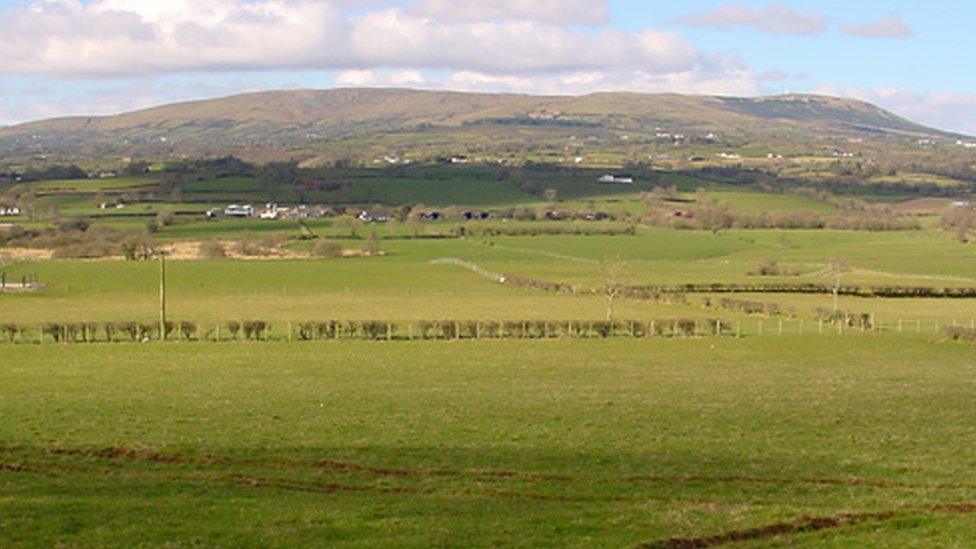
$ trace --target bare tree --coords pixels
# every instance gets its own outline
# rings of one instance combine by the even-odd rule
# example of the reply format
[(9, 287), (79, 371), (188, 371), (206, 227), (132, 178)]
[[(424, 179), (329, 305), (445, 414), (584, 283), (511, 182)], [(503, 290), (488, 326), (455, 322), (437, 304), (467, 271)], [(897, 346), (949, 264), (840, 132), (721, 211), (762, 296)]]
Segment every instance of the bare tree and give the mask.
[(628, 263), (622, 260), (618, 254), (616, 257), (604, 259), (601, 263), (601, 269), (604, 281), (603, 292), (606, 299), (606, 318), (607, 322), (612, 322), (614, 317), (615, 302), (622, 292), (623, 288), (621, 281), (621, 277)]
[(834, 278), (834, 283), (832, 288), (833, 298), (833, 311), (836, 313), (839, 309), (839, 294), (841, 287), (841, 277), (850, 270), (849, 266), (845, 260), (840, 258), (834, 258), (828, 262), (827, 274)]

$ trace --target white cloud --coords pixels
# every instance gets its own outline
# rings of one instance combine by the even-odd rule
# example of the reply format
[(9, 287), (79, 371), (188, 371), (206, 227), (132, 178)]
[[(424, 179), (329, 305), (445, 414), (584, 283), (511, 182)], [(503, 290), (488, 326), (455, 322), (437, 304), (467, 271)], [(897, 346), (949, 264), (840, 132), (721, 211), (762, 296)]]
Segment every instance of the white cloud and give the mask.
[(677, 19), (673, 22), (682, 25), (730, 30), (736, 27), (752, 28), (764, 33), (788, 35), (808, 35), (821, 33), (827, 29), (828, 20), (824, 15), (812, 12), (799, 12), (782, 3), (776, 3), (760, 10), (739, 4), (729, 4), (707, 11)]
[(562, 25), (600, 25), (610, 21), (610, 8), (606, 0), (423, 0), (410, 7), (412, 13), (442, 21), (465, 22), (481, 22), (499, 20), (527, 20)]
[[(334, 70), (391, 68), (502, 73), (637, 69), (655, 72), (678, 72), (690, 70), (706, 59), (697, 49), (674, 34), (654, 29), (632, 32), (604, 29), (594, 33), (538, 20), (441, 21), (417, 15), (401, 8), (382, 8), (350, 13), (336, 0), (215, 0), (204, 2), (185, 0), (95, 0), (88, 4), (75, 0), (38, 0), (27, 7), (6, 12), (0, 24), (0, 75), (137, 76), (176, 72), (211, 71), (314, 69)], [(528, 3), (512, 0), (501, 7), (528, 7)]]
[(335, 83), (340, 86), (358, 87), (421, 86), (427, 81), (420, 71), (412, 70), (406, 70), (393, 72), (370, 70), (354, 69), (341, 72), (335, 79)]
[(840, 28), (840, 33), (845, 35), (869, 38), (896, 39), (901, 39), (913, 37), (915, 35), (911, 28), (903, 21), (896, 17), (883, 18), (863, 25), (845, 25)]
[(0, 76), (83, 82), (106, 81), (105, 100), (82, 91), (41, 96), (32, 104), (3, 92), (0, 101), (0, 118), (17, 121), (55, 114), (104, 113), (186, 98), (187, 94), (154, 86), (149, 91), (126, 87), (138, 83), (188, 75), (242, 74), (262, 71), (279, 75), (289, 71), (311, 70), (337, 73), (336, 84), (346, 86), (398, 86), (571, 94), (607, 90), (668, 91), (696, 93), (759, 94), (759, 79), (738, 60), (703, 52), (673, 33), (651, 28), (635, 31), (622, 31), (603, 26), (582, 30), (575, 25), (603, 22), (607, 8), (604, 0), (502, 0), (490, 2), (453, 1), (454, 12), (440, 0), (423, 0), (413, 6), (395, 7), (392, 0), (32, 0), (25, 7), (6, 10), (0, 20)]

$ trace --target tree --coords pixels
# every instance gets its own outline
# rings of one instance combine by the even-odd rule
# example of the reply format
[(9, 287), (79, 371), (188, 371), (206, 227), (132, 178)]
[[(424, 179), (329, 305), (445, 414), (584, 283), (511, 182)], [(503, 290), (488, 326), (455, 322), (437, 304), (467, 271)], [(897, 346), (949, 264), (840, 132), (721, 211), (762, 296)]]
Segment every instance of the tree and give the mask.
[(199, 253), (202, 258), (207, 259), (220, 259), (228, 257), (224, 246), (221, 242), (214, 240), (204, 240), (199, 247)]
[(323, 239), (316, 242), (312, 250), (312, 256), (320, 258), (337, 258), (343, 256), (343, 247), (337, 242)]
[(622, 292), (623, 288), (620, 279), (627, 265), (618, 255), (616, 257), (603, 260), (600, 265), (604, 281), (602, 290), (606, 300), (606, 318), (607, 322), (612, 322), (614, 318), (615, 302)]
[(296, 183), (300, 175), (297, 162), (272, 162), (261, 167), (259, 171), (259, 176), (264, 185), (268, 200), (273, 201), (277, 199), (279, 192), (282, 187), (291, 187)]
[(377, 255), (381, 252), (380, 245), (380, 239), (375, 229), (370, 232), (370, 234), (366, 241), (364, 249), (368, 255)]
[(836, 258), (828, 261), (827, 274), (835, 279), (832, 289), (833, 297), (833, 311), (836, 313), (839, 309), (839, 294), (841, 287), (841, 279), (842, 275), (850, 270), (845, 260), (840, 258)]

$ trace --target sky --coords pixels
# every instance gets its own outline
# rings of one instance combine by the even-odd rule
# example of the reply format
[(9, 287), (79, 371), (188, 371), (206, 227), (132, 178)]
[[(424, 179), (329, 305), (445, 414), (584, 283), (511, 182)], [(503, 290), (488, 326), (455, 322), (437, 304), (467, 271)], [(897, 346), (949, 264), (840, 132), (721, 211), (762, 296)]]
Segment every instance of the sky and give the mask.
[(380, 86), (571, 95), (614, 90), (751, 96), (801, 92), (857, 97), (932, 126), (976, 135), (976, 71), (972, 70), (976, 39), (970, 25), (976, 18), (976, 2), (965, 0), (796, 0), (792, 1), (652, 0), (0, 0), (0, 125), (62, 115), (115, 113), (171, 102), (269, 89)]

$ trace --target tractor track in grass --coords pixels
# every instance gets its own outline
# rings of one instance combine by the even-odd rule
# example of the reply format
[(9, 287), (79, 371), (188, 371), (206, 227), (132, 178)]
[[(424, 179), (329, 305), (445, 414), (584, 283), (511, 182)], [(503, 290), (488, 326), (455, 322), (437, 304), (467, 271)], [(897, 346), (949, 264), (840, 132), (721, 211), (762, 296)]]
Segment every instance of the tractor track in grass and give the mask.
[(791, 522), (778, 522), (745, 529), (733, 530), (713, 535), (696, 537), (674, 537), (658, 541), (640, 544), (638, 549), (700, 549), (747, 541), (754, 541), (819, 531), (834, 530), (866, 523), (882, 523), (898, 518), (916, 515), (959, 514), (976, 514), (976, 503), (938, 503), (887, 511), (855, 513), (845, 513), (824, 517), (801, 517)]
[[(113, 462), (143, 463), (162, 466), (249, 466), (291, 470), (297, 467), (330, 470), (381, 478), (468, 478), (477, 481), (505, 480), (556, 481), (562, 483), (643, 483), (673, 482), (680, 483), (811, 484), (833, 486), (861, 486), (886, 489), (923, 489), (976, 488), (973, 484), (914, 484), (858, 479), (797, 478), (740, 476), (653, 476), (600, 477), (590, 478), (506, 470), (470, 471), (442, 469), (420, 470), (371, 467), (353, 463), (322, 459), (311, 461), (289, 460), (235, 460), (211, 456), (195, 457), (161, 453), (148, 449), (119, 447), (89, 450), (56, 448), (41, 452), (49, 456), (79, 458)], [(450, 496), (491, 497), (544, 502), (581, 503), (617, 503), (631, 501), (623, 496), (595, 497), (537, 493), (490, 486), (465, 487), (440, 493), (436, 488), (345, 483), (328, 480), (305, 480), (239, 472), (195, 470), (187, 471), (141, 471), (80, 467), (74, 464), (54, 463), (0, 462), (0, 473), (24, 474), (62, 477), (66, 474), (143, 479), (162, 479), (203, 485), (224, 484), (253, 488), (316, 494), (373, 494), (410, 496)], [(868, 522), (881, 522), (914, 514), (976, 514), (976, 503), (957, 502), (924, 504), (891, 511), (840, 514), (824, 517), (801, 517), (791, 522), (780, 522), (699, 537), (675, 537), (639, 545), (647, 549), (713, 547), (737, 542), (758, 540), (846, 527)], [(24, 449), (0, 448), (0, 453), (22, 452)]]
[[(767, 485), (800, 485), (860, 487), (895, 490), (916, 490), (927, 491), (976, 489), (976, 483), (918, 483), (877, 480), (858, 477), (838, 478), (798, 477), (769, 477), (738, 475), (661, 475), (585, 476), (528, 471), (460, 469), (416, 469), (381, 467), (325, 458), (312, 460), (280, 459), (233, 459), (211, 455), (189, 456), (161, 453), (151, 449), (115, 446), (99, 449), (76, 449), (56, 448), (27, 451), (47, 455), (157, 464), (229, 467), (251, 467), (259, 469), (296, 469), (329, 470), (350, 474), (384, 478), (465, 478), (483, 482), (518, 480), (533, 482), (553, 482), (565, 484), (676, 484), (709, 483)], [(26, 449), (0, 448), (0, 453), (22, 452)], [(0, 464), (0, 471), (9, 470)], [(8, 463), (6, 467), (16, 467)]]

